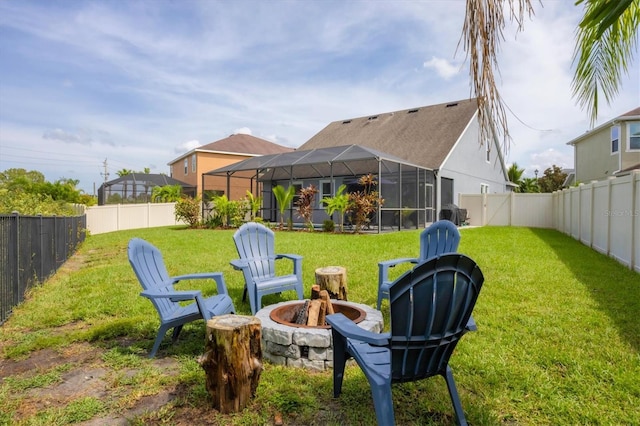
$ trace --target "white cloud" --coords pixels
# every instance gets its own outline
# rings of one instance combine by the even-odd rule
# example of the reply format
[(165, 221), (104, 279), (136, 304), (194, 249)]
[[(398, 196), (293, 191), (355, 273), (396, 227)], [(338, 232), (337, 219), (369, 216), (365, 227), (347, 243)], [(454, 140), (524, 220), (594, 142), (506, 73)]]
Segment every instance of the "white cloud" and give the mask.
[(573, 159), (572, 155), (557, 150), (552, 148), (550, 148), (541, 152), (535, 153), (530, 156), (530, 163), (526, 170), (527, 173), (533, 175), (535, 170), (538, 169), (540, 175), (548, 168), (552, 165), (556, 165), (562, 169), (569, 168), (573, 168)]
[[(116, 7), (110, 2), (0, 2), (0, 30), (12, 32), (12, 38), (0, 38), (0, 51), (11, 60), (3, 62), (2, 95), (0, 99), (0, 169), (12, 167), (43, 169), (47, 160), (54, 178), (64, 175), (80, 179), (82, 187), (91, 193), (90, 184), (101, 180), (102, 162), (107, 158), (111, 173), (123, 168), (139, 170), (150, 164), (162, 165), (151, 172), (168, 172), (167, 162), (199, 146), (229, 136), (229, 132), (254, 134), (295, 149), (332, 121), (471, 97), (466, 64), (460, 65), (465, 52), (456, 52), (464, 18), (464, 1), (372, 2), (349, 1), (264, 3), (251, 1), (217, 2), (206, 1), (175, 4), (171, 2), (124, 2)], [(572, 164), (572, 149), (565, 144), (590, 127), (585, 113), (577, 107), (570, 94), (573, 33), (582, 11), (567, 0), (541, 5), (516, 40), (507, 29), (499, 60), (501, 68), (500, 90), (513, 114), (508, 113), (514, 143), (506, 160), (527, 169), (527, 174), (551, 166), (548, 162)], [(601, 118), (605, 121), (640, 105), (639, 69), (636, 65), (612, 106), (601, 106)], [(49, 153), (59, 150), (75, 157), (76, 176), (69, 176), (67, 159), (53, 161)], [(31, 150), (20, 154), (18, 146)]]
[(233, 133), (234, 135), (239, 134), (253, 135), (252, 134), (252, 132), (250, 128), (246, 127), (240, 127), (242, 128), (237, 128)]
[(202, 144), (197, 140), (189, 140), (191, 141), (184, 142), (180, 144), (175, 147), (174, 152), (178, 154), (182, 154), (188, 152), (201, 146)]
[(436, 71), (438, 75), (445, 79), (445, 80), (449, 80), (460, 72), (460, 67), (453, 64), (445, 59), (433, 57), (428, 61), (423, 63), (423, 67), (428, 69), (432, 69)]

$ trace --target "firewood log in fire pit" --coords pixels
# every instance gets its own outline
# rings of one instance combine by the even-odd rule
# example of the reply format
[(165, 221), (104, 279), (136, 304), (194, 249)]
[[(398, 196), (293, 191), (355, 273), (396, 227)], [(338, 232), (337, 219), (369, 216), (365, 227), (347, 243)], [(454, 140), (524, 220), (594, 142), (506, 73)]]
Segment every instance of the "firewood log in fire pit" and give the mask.
[(330, 299), (329, 294), (326, 290), (320, 290), (319, 285), (312, 285), (311, 299), (306, 301), (295, 316), (295, 322), (298, 324), (310, 326), (326, 326), (325, 316), (335, 313), (333, 306)]

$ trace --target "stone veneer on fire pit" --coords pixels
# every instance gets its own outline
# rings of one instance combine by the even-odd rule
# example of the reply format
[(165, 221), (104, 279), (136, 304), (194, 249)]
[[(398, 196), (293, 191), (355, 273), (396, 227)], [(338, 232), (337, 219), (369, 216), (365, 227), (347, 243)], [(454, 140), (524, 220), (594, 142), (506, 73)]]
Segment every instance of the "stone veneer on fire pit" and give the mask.
[[(333, 355), (331, 329), (324, 328), (302, 327), (291, 326), (279, 323), (270, 318), (271, 311), (281, 306), (300, 302), (299, 300), (283, 302), (265, 307), (256, 313), (256, 317), (262, 322), (262, 354), (264, 359), (274, 364), (317, 370), (324, 370), (333, 367)], [(383, 320), (381, 312), (366, 305), (350, 302), (332, 300), (332, 302), (352, 305), (362, 309), (366, 314), (366, 318), (356, 325), (366, 330), (374, 332), (381, 332), (383, 328)]]

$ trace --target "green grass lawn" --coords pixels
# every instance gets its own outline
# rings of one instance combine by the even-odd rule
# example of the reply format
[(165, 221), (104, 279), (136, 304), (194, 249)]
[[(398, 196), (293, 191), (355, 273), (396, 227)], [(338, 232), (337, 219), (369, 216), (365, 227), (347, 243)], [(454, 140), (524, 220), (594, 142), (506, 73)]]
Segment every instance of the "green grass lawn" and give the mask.
[[(177, 345), (171, 346), (168, 334), (155, 360), (147, 360), (159, 324), (151, 302), (139, 296), (140, 287), (126, 257), (127, 241), (134, 236), (148, 240), (162, 251), (170, 274), (211, 271), (222, 271), (238, 313), (250, 314), (249, 305), (242, 302), (243, 277), (227, 263), (236, 257), (231, 231), (189, 230), (178, 228), (154, 228), (90, 236), (73, 258), (43, 285), (35, 288), (0, 329), (0, 424), (62, 424), (127, 417), (131, 424), (274, 424), (274, 417), (281, 415), (285, 425), (334, 424), (376, 424), (368, 382), (357, 367), (348, 368), (341, 398), (332, 399), (332, 372), (318, 373), (266, 364), (255, 400), (241, 413), (220, 416), (212, 407), (204, 386), (204, 372), (196, 362), (204, 349), (204, 325), (201, 320), (186, 326)], [(485, 274), (485, 283), (474, 312), (479, 331), (465, 335), (450, 361), (468, 422), (478, 425), (640, 424), (640, 275), (556, 231), (533, 228), (463, 228), (459, 250), (476, 260)], [(316, 267), (335, 265), (347, 267), (349, 300), (376, 306), (378, 261), (418, 255), (418, 230), (377, 235), (347, 235), (301, 232), (276, 232), (277, 252), (302, 254), (305, 291), (308, 295)], [(394, 405), (398, 424), (452, 424), (453, 412), (443, 378), (435, 377), (421, 382), (394, 386)], [(76, 368), (100, 372), (104, 392), (63, 397), (59, 390)], [(9, 369), (35, 359), (40, 353), (59, 360), (23, 369)], [(180, 288), (200, 288), (206, 295), (214, 290), (213, 282), (180, 282)], [(293, 292), (263, 297), (263, 306), (295, 297)], [(149, 400), (172, 394), (160, 405), (149, 405)], [(145, 402), (150, 410), (134, 410)]]

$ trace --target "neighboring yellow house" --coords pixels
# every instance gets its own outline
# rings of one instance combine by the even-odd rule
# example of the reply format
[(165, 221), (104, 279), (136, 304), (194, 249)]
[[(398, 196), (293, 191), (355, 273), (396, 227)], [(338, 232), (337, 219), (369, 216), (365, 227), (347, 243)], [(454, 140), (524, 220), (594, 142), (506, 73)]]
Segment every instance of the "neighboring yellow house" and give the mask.
[(594, 180), (602, 180), (634, 170), (640, 169), (640, 106), (607, 122), (583, 134), (567, 143), (574, 147), (575, 178), (577, 182), (587, 183)]
[[(245, 134), (235, 134), (228, 137), (191, 150), (168, 163), (171, 177), (192, 185), (196, 187), (196, 194), (202, 197), (203, 185), (203, 173), (253, 157), (274, 154), (291, 152), (295, 149), (276, 144), (260, 138)], [(250, 187), (250, 181), (239, 180), (227, 190), (227, 180), (222, 177), (207, 176), (204, 182), (204, 191), (212, 191), (217, 195), (226, 194), (230, 200), (236, 200), (245, 196)]]

